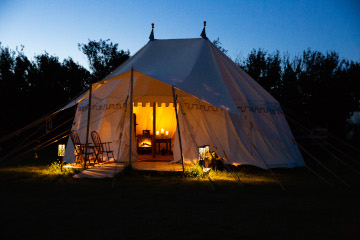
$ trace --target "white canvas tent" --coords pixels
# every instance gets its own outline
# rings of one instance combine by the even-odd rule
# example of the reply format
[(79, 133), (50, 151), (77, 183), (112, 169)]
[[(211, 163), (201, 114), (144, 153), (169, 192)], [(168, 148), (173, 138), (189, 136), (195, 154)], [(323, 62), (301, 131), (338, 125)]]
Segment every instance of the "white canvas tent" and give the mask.
[[(153, 113), (153, 107), (156, 103), (156, 130), (163, 128), (169, 131), (169, 135), (172, 139), (174, 162), (180, 161), (180, 148), (176, 124), (172, 86), (176, 88), (179, 122), (182, 148), (185, 162), (195, 162), (199, 159), (197, 146), (210, 145), (210, 150), (215, 151), (230, 164), (248, 164), (263, 168), (286, 167), (290, 168), (304, 165), (303, 159), (278, 102), (246, 73), (207, 39), (197, 38), (195, 39), (182, 39), (156, 40), (150, 41), (130, 59), (115, 70), (103, 80), (92, 86), (90, 126), (90, 132), (94, 130), (99, 133), (103, 141), (112, 142), (111, 146), (118, 162), (129, 162), (130, 117), (129, 110), (130, 74), (132, 66), (134, 70), (133, 79), (133, 104), (137, 119), (137, 130), (133, 132), (132, 155), (132, 161), (137, 161), (136, 140), (135, 135), (139, 135), (142, 130), (150, 129), (150, 134), (154, 134), (152, 129)], [(73, 126), (80, 136), (81, 141), (85, 143), (89, 99), (87, 92), (64, 108), (78, 104)], [(73, 144), (69, 140), (66, 150), (65, 161), (74, 162)]]

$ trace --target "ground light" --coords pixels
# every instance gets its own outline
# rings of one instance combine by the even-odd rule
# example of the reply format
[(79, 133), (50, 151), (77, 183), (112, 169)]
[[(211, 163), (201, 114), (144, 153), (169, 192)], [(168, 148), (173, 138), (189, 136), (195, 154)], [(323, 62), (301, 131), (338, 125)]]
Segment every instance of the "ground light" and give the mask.
[(65, 155), (65, 144), (59, 144), (58, 147), (58, 156), (62, 158), (60, 158), (61, 160), (61, 170), (62, 172), (63, 163), (63, 159)]
[(210, 147), (209, 145), (206, 145), (198, 147), (199, 151), (199, 165), (203, 167), (203, 171), (206, 172), (208, 172), (212, 169), (208, 167), (210, 166), (209, 154), (210, 153), (209, 151)]

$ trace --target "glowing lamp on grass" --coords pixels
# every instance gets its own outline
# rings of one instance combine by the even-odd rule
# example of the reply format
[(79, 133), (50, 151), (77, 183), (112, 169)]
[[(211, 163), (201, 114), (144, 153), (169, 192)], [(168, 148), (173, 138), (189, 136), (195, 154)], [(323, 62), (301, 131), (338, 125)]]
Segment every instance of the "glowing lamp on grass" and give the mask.
[(210, 145), (206, 145), (202, 146), (205, 148), (205, 157), (208, 155), (210, 150), (208, 149), (210, 149)]
[(199, 148), (198, 146), (199, 152), (199, 161), (203, 161), (205, 158), (205, 147), (204, 146), (200, 146)]
[(63, 159), (65, 155), (65, 144), (59, 144), (58, 147), (58, 156), (61, 157), (61, 170), (62, 172), (63, 163)]
[(208, 156), (209, 152), (209, 147), (211, 146), (207, 145), (203, 145), (205, 146), (201, 146), (197, 149), (199, 149), (199, 165), (204, 166), (206, 168), (210, 167), (208, 166), (210, 165)]
[(65, 156), (65, 144), (59, 144), (58, 147), (58, 156), (62, 156), (61, 157)]

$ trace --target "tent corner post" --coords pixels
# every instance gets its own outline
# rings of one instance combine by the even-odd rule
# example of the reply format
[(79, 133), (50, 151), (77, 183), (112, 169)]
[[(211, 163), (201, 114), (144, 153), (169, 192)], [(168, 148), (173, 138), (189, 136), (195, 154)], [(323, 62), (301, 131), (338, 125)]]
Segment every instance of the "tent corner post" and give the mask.
[(89, 100), (88, 109), (87, 126), (86, 138), (85, 149), (85, 154), (84, 165), (84, 169), (86, 169), (86, 162), (88, 161), (89, 157), (88, 153), (89, 137), (90, 122), (91, 110), (91, 106), (92, 90), (92, 84), (90, 84), (89, 91)]
[(179, 140), (180, 149), (181, 161), (182, 165), (183, 173), (185, 173), (184, 166), (183, 156), (182, 147), (180, 131), (178, 115), (177, 110), (177, 95), (175, 93), (175, 89), (173, 85), (172, 86), (173, 97), (174, 103), (175, 112), (177, 124), (177, 129)]

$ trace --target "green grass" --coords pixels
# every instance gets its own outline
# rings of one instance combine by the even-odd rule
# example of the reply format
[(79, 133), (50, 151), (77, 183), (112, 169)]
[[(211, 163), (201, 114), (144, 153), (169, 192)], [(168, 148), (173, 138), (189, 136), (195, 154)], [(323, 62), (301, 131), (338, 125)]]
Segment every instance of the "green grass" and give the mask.
[(293, 169), (275, 169), (274, 172), (287, 190), (282, 190), (271, 174), (262, 170), (246, 167), (239, 169), (236, 173), (243, 183), (243, 188), (235, 180), (231, 173), (220, 171), (211, 171), (209, 175), (213, 182), (214, 190), (207, 176), (203, 178), (174, 173), (128, 170), (117, 175), (114, 182), (110, 179), (72, 179), (72, 173), (63, 174), (57, 168), (48, 164), (30, 164), (12, 167), (0, 168), (0, 210), (2, 222), (0, 229), (2, 239), (226, 239), (359, 239), (360, 209), (360, 177), (344, 171), (339, 174), (353, 187), (347, 188), (329, 175), (325, 175), (332, 185), (327, 185), (303, 168)]

